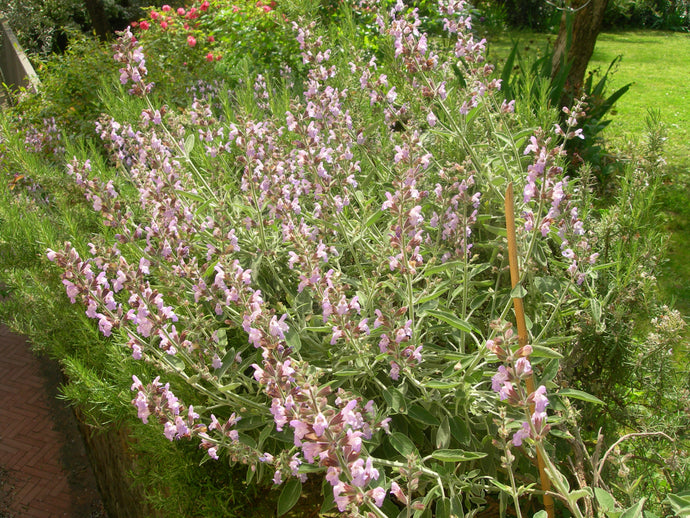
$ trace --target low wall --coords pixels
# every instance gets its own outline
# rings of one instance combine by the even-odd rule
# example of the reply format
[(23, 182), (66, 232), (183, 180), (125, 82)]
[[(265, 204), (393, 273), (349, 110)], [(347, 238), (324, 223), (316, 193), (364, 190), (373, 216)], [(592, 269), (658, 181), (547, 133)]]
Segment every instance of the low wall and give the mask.
[(39, 83), (38, 77), (35, 72), (30, 62), (16, 38), (6, 19), (0, 19), (0, 30), (1, 34), (0, 47), (0, 68), (2, 72), (4, 83), (11, 87), (21, 87), (30, 88), (36, 90)]
[(136, 458), (132, 452), (130, 438), (126, 428), (107, 427), (98, 431), (83, 423), (78, 412), (76, 412), (79, 424), (91, 462), (92, 468), (99, 487), (103, 503), (109, 518), (163, 518), (161, 514), (145, 504), (141, 488), (132, 485), (129, 472), (136, 468)]

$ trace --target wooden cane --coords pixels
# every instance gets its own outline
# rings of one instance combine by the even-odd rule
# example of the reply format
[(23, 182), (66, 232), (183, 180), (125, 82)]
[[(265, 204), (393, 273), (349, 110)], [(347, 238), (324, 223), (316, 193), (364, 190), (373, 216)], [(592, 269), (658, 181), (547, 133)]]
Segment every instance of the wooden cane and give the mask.
[[(509, 182), (505, 196), (506, 225), (511, 283), (511, 288), (515, 289), (519, 282), (519, 272), (514, 207), (513, 185)], [(555, 518), (553, 497), (548, 493), (551, 487), (551, 482), (545, 470), (544, 460), (539, 450), (537, 450), (537, 462), (540, 476), (541, 488), (544, 492), (543, 499), (543, 504), (549, 518)], [(518, 342), (520, 347), (524, 347), (528, 342), (528, 332), (526, 326), (522, 297), (513, 297), (513, 301), (518, 333)], [(526, 380), (526, 386), (528, 393), (533, 393), (535, 389), (534, 376), (530, 375)], [(530, 407), (532, 414), (534, 411), (534, 403)]]

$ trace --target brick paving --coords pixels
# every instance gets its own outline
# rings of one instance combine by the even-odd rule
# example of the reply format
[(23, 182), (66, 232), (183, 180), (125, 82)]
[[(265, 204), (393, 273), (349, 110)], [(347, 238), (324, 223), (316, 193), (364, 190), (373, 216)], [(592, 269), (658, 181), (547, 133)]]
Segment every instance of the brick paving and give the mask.
[(84, 518), (105, 516), (96, 485), (73, 413), (65, 403), (56, 398), (61, 372), (55, 363), (45, 358), (37, 358), (31, 353), (29, 345), (23, 338), (10, 332), (4, 325), (0, 324), (0, 518)]

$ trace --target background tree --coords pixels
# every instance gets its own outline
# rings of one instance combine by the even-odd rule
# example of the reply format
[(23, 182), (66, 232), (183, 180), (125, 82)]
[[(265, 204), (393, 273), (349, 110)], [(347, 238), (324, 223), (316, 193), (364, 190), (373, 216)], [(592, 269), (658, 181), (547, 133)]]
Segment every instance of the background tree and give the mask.
[(84, 0), (84, 4), (90, 18), (94, 30), (99, 38), (99, 39), (104, 40), (108, 39), (112, 33), (111, 25), (103, 4), (100, 0)]
[(571, 104), (572, 99), (579, 95), (587, 68), (595, 47), (597, 37), (602, 28), (602, 24), (608, 0), (572, 0), (570, 6), (563, 10), (558, 35), (554, 47), (551, 76), (553, 78), (557, 77), (563, 68), (567, 66), (567, 74), (564, 91), (561, 96), (560, 106)]

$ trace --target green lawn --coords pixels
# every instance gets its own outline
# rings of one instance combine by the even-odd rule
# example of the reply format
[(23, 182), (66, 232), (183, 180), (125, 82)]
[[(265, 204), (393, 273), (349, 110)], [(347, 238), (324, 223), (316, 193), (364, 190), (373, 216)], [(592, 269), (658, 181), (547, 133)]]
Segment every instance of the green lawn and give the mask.
[(589, 68), (600, 68), (605, 70), (616, 56), (623, 55), (611, 82), (612, 90), (632, 82), (632, 86), (616, 107), (617, 114), (605, 134), (615, 141), (630, 136), (634, 138), (644, 132), (644, 118), (648, 109), (659, 110), (668, 131), (667, 151), (669, 165), (674, 172), (687, 173), (690, 168), (690, 157), (688, 153), (688, 140), (690, 125), (690, 34), (655, 31), (631, 31), (600, 34)]
[(608, 33), (599, 36), (591, 66), (605, 67), (619, 54), (623, 56), (612, 81), (612, 89), (632, 82), (632, 87), (616, 106), (617, 113), (605, 134), (615, 145), (626, 139), (635, 139), (644, 132), (644, 118), (648, 109), (658, 110), (667, 129), (666, 153), (668, 166), (667, 177), (662, 195), (662, 202), (668, 217), (668, 228), (671, 232), (668, 250), (668, 262), (664, 263), (660, 283), (666, 295), (675, 300), (676, 306), (683, 314), (690, 315), (690, 202), (690, 147), (688, 142), (690, 125), (690, 34), (648, 31)]
[[(660, 284), (665, 294), (684, 315), (690, 315), (690, 205), (690, 145), (689, 141), (690, 123), (690, 34), (643, 30), (599, 34), (590, 69), (600, 69), (603, 73), (617, 56), (622, 55), (611, 78), (609, 93), (631, 82), (631, 89), (622, 97), (614, 108), (612, 122), (603, 134), (612, 149), (624, 149), (644, 136), (646, 115), (649, 109), (658, 110), (667, 131), (666, 151), (667, 173), (661, 201), (668, 216), (667, 228), (671, 233), (666, 261), (663, 265)], [(520, 51), (525, 55), (542, 52), (547, 42), (555, 40), (555, 36), (525, 32), (511, 32), (489, 38), (489, 59), (501, 66), (501, 61), (509, 53), (513, 41), (520, 40)]]
[[(658, 109), (668, 129), (667, 149), (669, 165), (674, 169), (682, 168), (685, 173), (690, 167), (690, 158), (687, 144), (690, 126), (690, 34), (645, 30), (600, 34), (590, 64), (590, 70), (598, 69), (604, 72), (615, 58), (621, 54), (622, 59), (617, 65), (610, 82), (610, 92), (630, 82), (633, 86), (615, 107), (616, 115), (605, 135), (616, 144), (624, 142), (626, 138), (638, 138), (645, 128), (644, 119), (648, 109)], [(542, 53), (547, 42), (555, 40), (555, 36), (528, 32), (511, 31), (489, 37), (489, 60), (500, 64), (505, 59), (514, 41), (520, 41), (520, 52), (525, 55)]]

